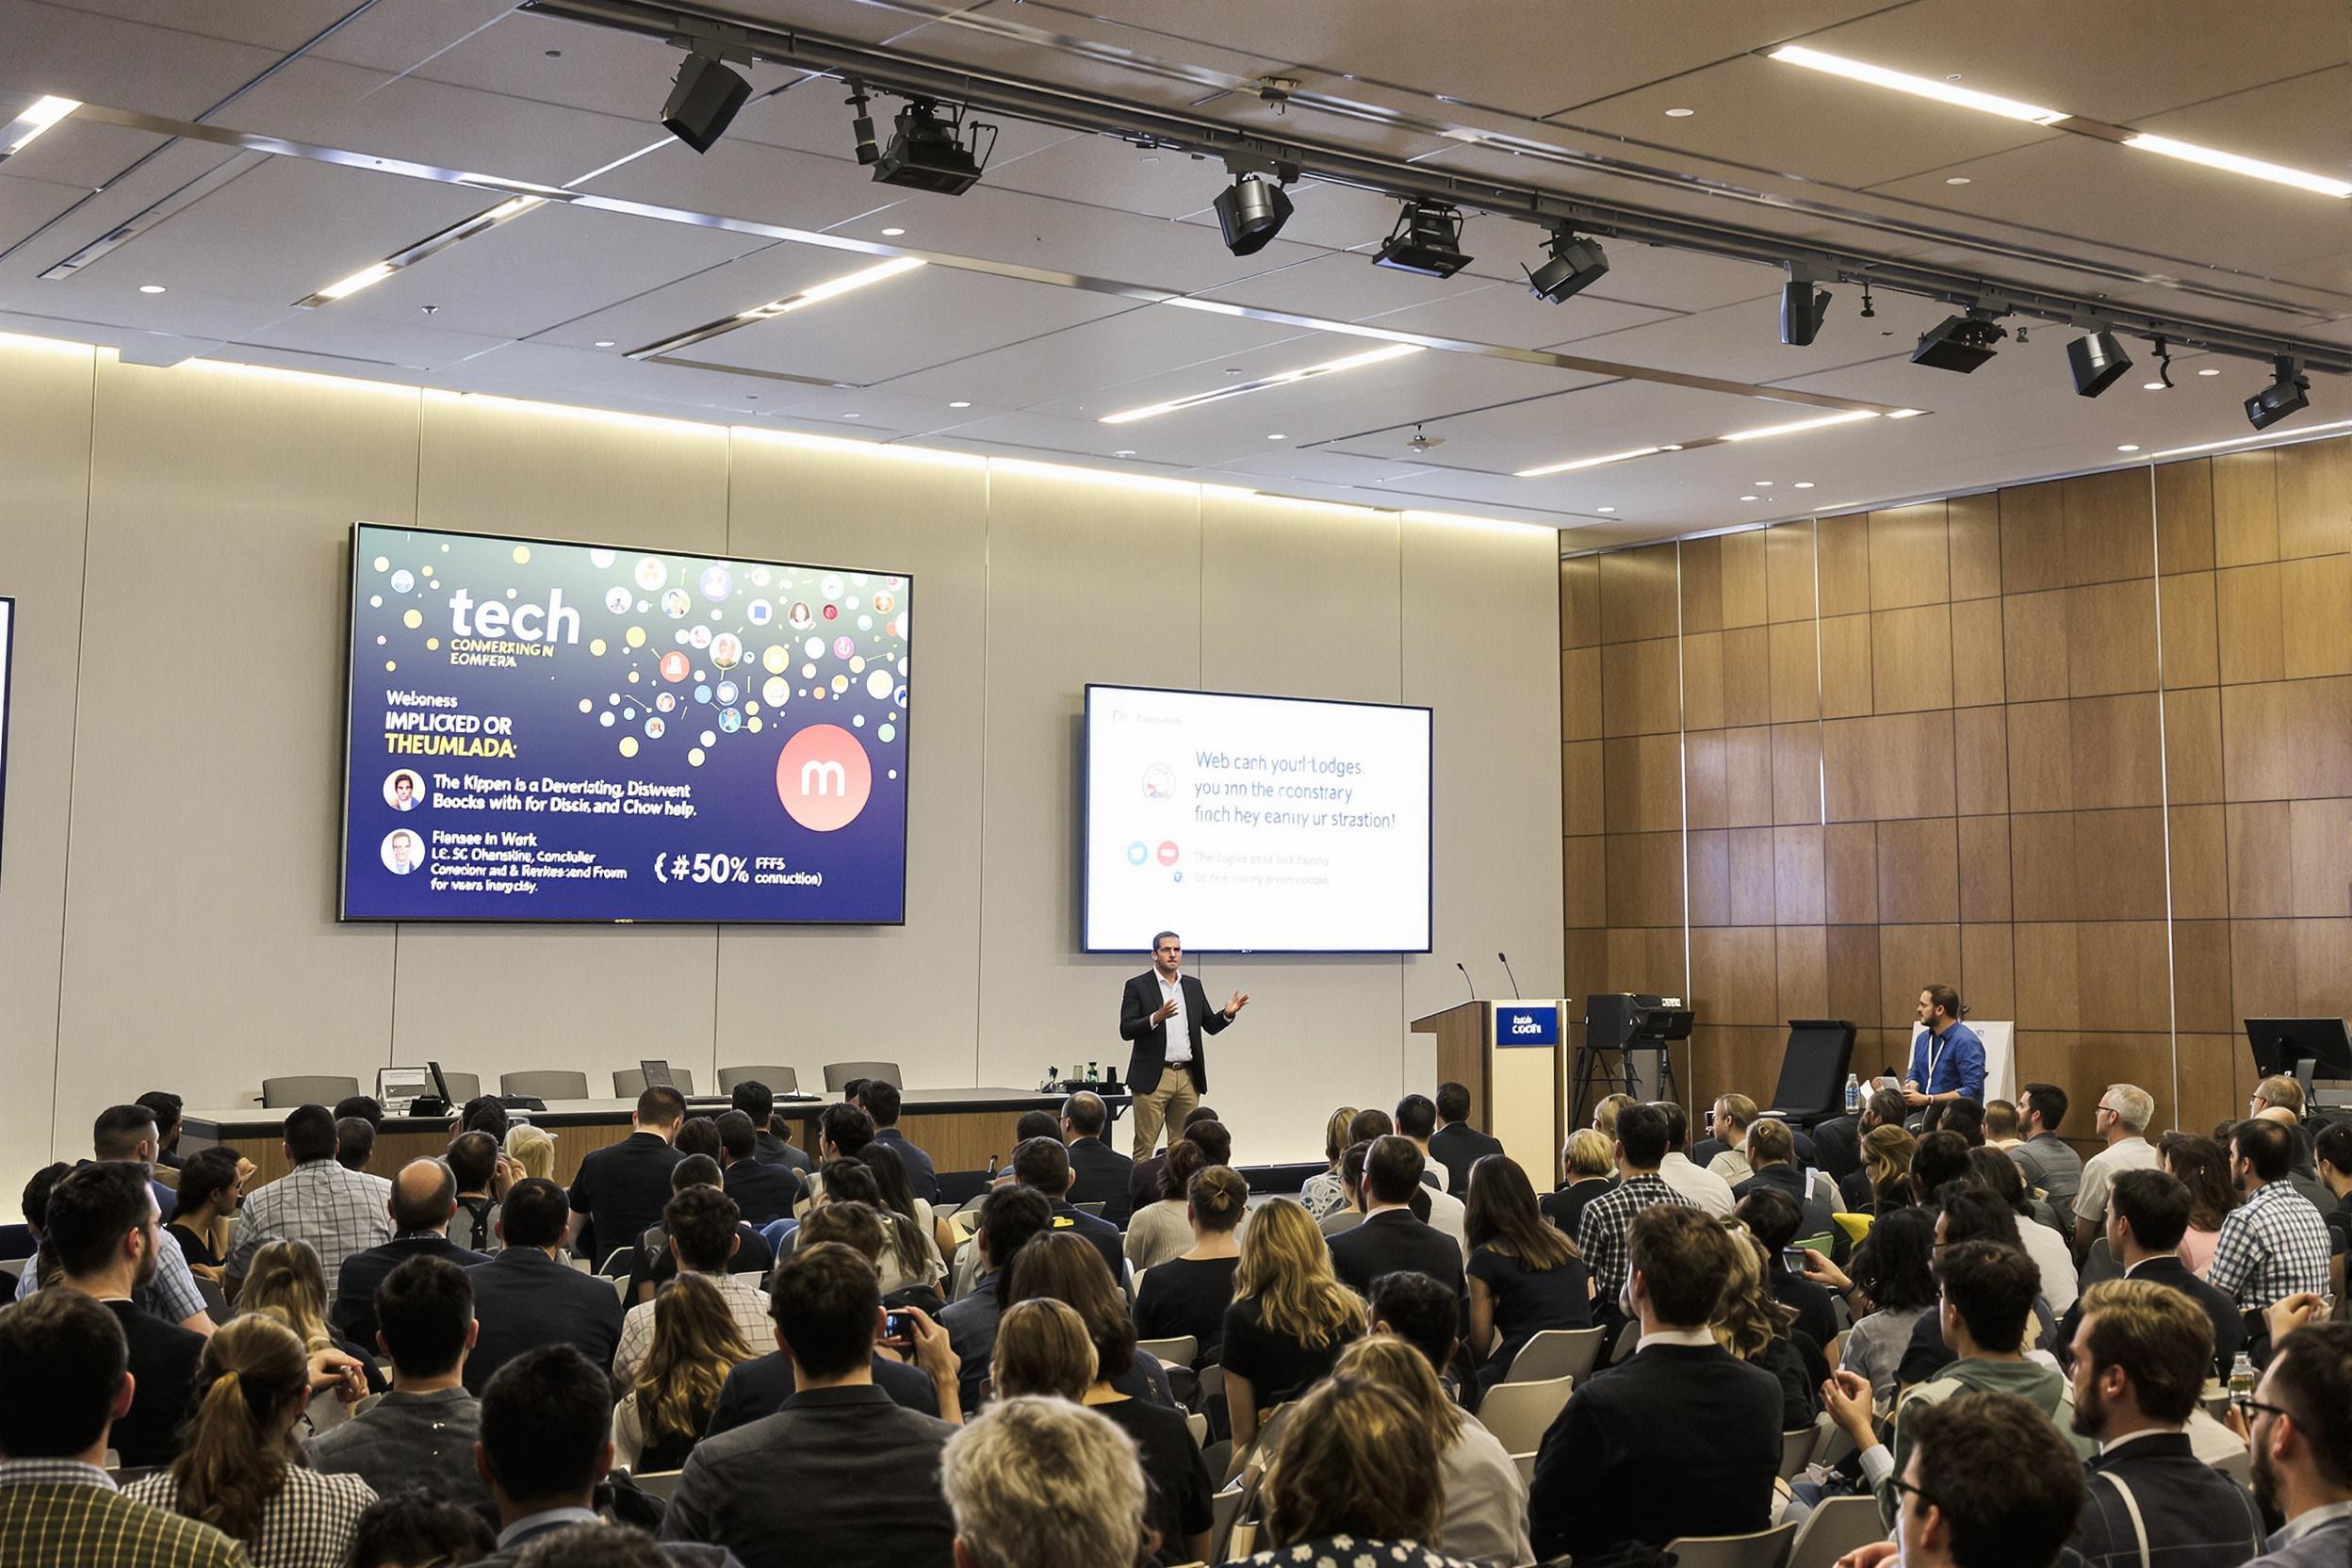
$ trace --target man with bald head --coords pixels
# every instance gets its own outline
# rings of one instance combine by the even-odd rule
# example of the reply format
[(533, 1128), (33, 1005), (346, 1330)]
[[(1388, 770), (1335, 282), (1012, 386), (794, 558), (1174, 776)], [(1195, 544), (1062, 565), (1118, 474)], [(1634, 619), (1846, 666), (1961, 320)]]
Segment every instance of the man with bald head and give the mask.
[(488, 1262), (488, 1255), (451, 1244), (447, 1233), (457, 1205), (457, 1181), (449, 1166), (440, 1158), (423, 1157), (407, 1162), (395, 1176), (387, 1207), (395, 1233), (392, 1241), (352, 1255), (343, 1263), (333, 1312), (337, 1330), (346, 1340), (373, 1347), (378, 1327), (374, 1304), (375, 1289), (400, 1263), (416, 1256), (439, 1257), (464, 1268)]

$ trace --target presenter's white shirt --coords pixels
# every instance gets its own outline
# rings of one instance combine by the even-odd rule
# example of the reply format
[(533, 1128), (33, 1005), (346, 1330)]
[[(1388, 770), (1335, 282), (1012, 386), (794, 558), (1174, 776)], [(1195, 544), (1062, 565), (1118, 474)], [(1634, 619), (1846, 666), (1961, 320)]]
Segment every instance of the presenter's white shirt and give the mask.
[(1187, 1064), (1193, 1059), (1189, 1040), (1189, 1031), (1181, 974), (1172, 982), (1154, 969), (1154, 977), (1159, 983), (1163, 1004), (1173, 1003), (1176, 1010), (1163, 1022), (1167, 1030), (1165, 1061), (1169, 1064)]

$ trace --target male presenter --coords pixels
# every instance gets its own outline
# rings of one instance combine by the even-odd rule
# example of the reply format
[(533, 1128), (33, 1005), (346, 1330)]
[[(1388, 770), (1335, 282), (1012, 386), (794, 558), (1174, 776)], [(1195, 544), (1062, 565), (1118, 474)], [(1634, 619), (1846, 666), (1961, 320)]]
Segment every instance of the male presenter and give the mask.
[(1905, 1103), (1915, 1108), (1962, 1098), (1984, 1103), (1986, 1057), (1980, 1038), (1969, 1026), (1959, 1021), (1960, 998), (1951, 987), (1938, 984), (1922, 989), (1918, 999), (1916, 1019), (1924, 1031), (1915, 1044), (1903, 1087)]
[(1119, 1036), (1132, 1044), (1128, 1079), (1132, 1095), (1134, 1159), (1150, 1157), (1165, 1124), (1180, 1136), (1184, 1119), (1207, 1086), (1201, 1037), (1220, 1032), (1233, 1022), (1250, 998), (1236, 989), (1222, 1009), (1212, 1009), (1200, 983), (1181, 972), (1183, 946), (1177, 932), (1162, 931), (1153, 938), (1153, 968), (1127, 981), (1120, 1008)]

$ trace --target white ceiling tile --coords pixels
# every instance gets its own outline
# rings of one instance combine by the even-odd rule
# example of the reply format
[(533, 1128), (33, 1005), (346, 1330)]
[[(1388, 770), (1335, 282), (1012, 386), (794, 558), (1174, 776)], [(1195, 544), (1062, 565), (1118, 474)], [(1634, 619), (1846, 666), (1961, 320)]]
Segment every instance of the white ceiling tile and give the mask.
[[(194, 116), (259, 74), (280, 59), (280, 50), (125, 18), (103, 15), (90, 8), (44, 3), (41, 0), (11, 0), (0, 8), (0, 90), (37, 95), (50, 94), (182, 118)], [(181, 0), (170, 9), (182, 16), (212, 8), (204, 0)], [(122, 0), (123, 8), (144, 17), (162, 8), (138, 0)], [(251, 0), (235, 8), (247, 14), (269, 7), (273, 0)], [(317, 10), (315, 0), (305, 0), (302, 10)], [(287, 0), (286, 10), (296, 11), (295, 0)], [(62, 127), (47, 134), (52, 137), (67, 134)]]
[(1285, 341), (1330, 341), (1291, 328), (1159, 305), (1136, 306), (1071, 328), (948, 362), (890, 382), (889, 389), (1018, 408), (1133, 381), (1154, 371), (1171, 372), (1189, 367), (1218, 376), (1233, 357)]

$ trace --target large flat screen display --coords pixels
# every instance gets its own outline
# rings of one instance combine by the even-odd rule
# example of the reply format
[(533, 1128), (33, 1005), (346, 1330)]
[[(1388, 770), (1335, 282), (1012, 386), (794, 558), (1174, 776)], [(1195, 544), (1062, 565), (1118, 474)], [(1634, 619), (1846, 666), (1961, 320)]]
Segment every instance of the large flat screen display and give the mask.
[(887, 570), (749, 561), (358, 524), (353, 534), (341, 913), (348, 920), (739, 922), (895, 923), (905, 921), (910, 580)]
[(1088, 951), (1143, 952), (1160, 929), (1176, 929), (1194, 952), (1429, 952), (1431, 945), (1431, 712), (1429, 709), (1090, 684), (1086, 694), (1083, 946)]

